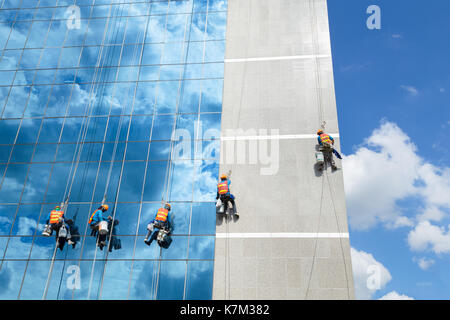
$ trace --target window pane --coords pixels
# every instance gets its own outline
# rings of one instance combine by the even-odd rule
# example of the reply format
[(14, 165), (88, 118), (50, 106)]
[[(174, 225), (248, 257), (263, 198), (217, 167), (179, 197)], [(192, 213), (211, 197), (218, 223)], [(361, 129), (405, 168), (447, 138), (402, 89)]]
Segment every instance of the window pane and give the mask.
[(212, 291), (214, 263), (213, 261), (188, 261), (188, 269), (186, 291), (186, 300), (208, 300), (212, 299)]
[(130, 277), (131, 267), (131, 261), (109, 261), (106, 265), (106, 269), (104, 275), (102, 292), (101, 297), (104, 300), (123, 300), (127, 297), (128, 293), (128, 289)]
[(186, 261), (161, 261), (159, 283), (157, 294), (157, 298), (160, 300), (182, 300), (184, 291), (184, 285), (186, 270)]
[(11, 227), (13, 223), (15, 216), (17, 208), (17, 206), (15, 205), (6, 205), (4, 206), (0, 206), (0, 222), (1, 220), (0, 229), (0, 236), (5, 235), (9, 235), (11, 230)]
[(215, 234), (216, 226), (215, 203), (193, 203), (192, 213), (191, 234), (194, 235), (200, 235)]
[(5, 300), (17, 300), (18, 296), (26, 265), (27, 261), (4, 261), (2, 267), (0, 271), (0, 278), (4, 279), (4, 283), (2, 283), (2, 290), (0, 290), (0, 299)]
[(133, 267), (133, 271), (130, 286), (130, 291), (129, 300), (154, 300), (156, 293), (157, 273), (159, 261), (135, 261)]
[[(19, 207), (19, 208), (14, 224), (12, 231), (12, 235), (30, 236), (34, 235), (38, 227), (39, 216), (41, 212), (41, 205), (23, 205)], [(36, 232), (41, 233), (41, 229)]]

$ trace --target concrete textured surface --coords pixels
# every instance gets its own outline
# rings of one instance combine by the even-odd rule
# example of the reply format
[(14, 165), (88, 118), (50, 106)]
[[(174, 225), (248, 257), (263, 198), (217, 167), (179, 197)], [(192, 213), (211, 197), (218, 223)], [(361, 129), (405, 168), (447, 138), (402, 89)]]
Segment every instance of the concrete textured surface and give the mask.
[[(332, 172), (330, 167), (322, 174), (315, 170), (316, 131), (326, 120), (326, 132), (335, 134), (337, 151), (339, 149), (338, 126), (326, 0), (229, 0), (228, 13), (222, 124), (222, 136), (232, 136), (235, 129), (243, 129), (242, 136), (250, 136), (262, 129), (277, 129), (279, 135), (297, 135), (278, 141), (279, 155), (276, 174), (262, 175), (260, 170), (268, 165), (260, 161), (240, 164), (228, 161), (221, 163), (220, 172), (232, 171), (231, 190), (236, 197), (240, 220), (218, 220), (215, 256), (213, 299), (354, 299), (354, 290), (342, 170)], [(235, 141), (222, 141), (222, 159), (226, 159), (227, 148)], [(248, 146), (245, 156), (248, 161), (257, 152)], [(271, 151), (276, 151), (265, 138), (260, 138), (257, 143), (267, 142)], [(337, 166), (342, 167), (341, 161), (336, 159)]]

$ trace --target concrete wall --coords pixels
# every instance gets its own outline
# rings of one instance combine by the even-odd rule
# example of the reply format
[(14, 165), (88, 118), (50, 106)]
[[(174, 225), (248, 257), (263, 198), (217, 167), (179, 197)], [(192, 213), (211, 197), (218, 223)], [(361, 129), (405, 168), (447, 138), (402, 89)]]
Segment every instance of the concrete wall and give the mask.
[[(220, 173), (232, 170), (231, 191), (236, 197), (240, 219), (229, 221), (218, 219), (215, 260), (213, 299), (354, 299), (354, 292), (342, 171), (331, 172), (331, 168), (322, 174), (315, 170), (316, 132), (322, 122), (326, 120), (326, 131), (335, 136), (337, 149), (340, 150), (326, 0), (229, 0), (222, 125), (222, 136), (233, 136), (233, 129), (241, 128), (248, 131), (240, 135), (250, 136), (262, 129), (278, 129), (281, 140), (268, 140), (262, 136), (257, 140), (258, 148), (264, 143), (279, 143), (279, 169), (274, 175), (261, 175), (261, 168), (268, 167), (260, 161), (256, 164), (239, 164), (228, 161), (221, 164)], [(229, 147), (233, 147), (233, 141), (222, 141), (222, 158), (226, 159)], [(275, 144), (269, 150), (276, 151)], [(247, 157), (252, 152), (248, 148)], [(341, 162), (336, 160), (340, 168)]]

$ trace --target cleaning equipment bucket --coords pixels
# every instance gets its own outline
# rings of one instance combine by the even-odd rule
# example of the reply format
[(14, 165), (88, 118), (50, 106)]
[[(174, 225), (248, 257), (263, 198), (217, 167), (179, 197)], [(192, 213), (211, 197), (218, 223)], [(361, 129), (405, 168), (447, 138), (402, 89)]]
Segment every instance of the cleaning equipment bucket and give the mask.
[(316, 156), (316, 160), (317, 164), (323, 164), (324, 162), (324, 156), (322, 152), (318, 152), (314, 155)]
[(67, 228), (66, 230), (65, 226), (62, 226), (59, 231), (58, 236), (60, 238), (66, 238), (67, 236)]
[(101, 221), (99, 224), (99, 234), (102, 235), (106, 235), (108, 232), (108, 223), (105, 221)]
[(223, 214), (224, 212), (224, 205), (221, 200), (220, 198), (219, 198), (216, 203), (216, 214)]

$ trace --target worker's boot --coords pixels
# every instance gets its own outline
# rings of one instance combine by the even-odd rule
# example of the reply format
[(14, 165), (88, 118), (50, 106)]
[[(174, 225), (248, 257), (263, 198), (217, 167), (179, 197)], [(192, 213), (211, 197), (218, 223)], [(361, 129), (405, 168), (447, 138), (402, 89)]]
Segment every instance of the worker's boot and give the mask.
[(45, 225), (44, 230), (42, 234), (43, 236), (50, 237), (52, 233), (52, 230), (50, 225)]
[(146, 243), (149, 247), (151, 243), (150, 240), (151, 236), (153, 232), (154, 228), (153, 224), (149, 224), (147, 227), (148, 232), (144, 240), (145, 244)]

